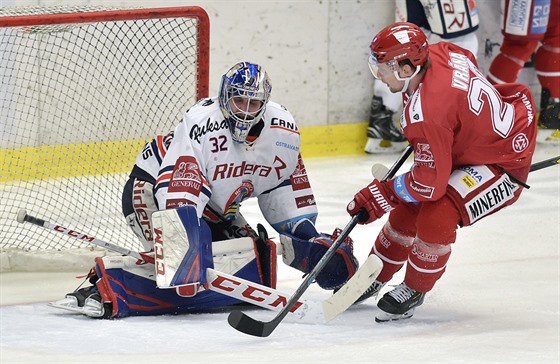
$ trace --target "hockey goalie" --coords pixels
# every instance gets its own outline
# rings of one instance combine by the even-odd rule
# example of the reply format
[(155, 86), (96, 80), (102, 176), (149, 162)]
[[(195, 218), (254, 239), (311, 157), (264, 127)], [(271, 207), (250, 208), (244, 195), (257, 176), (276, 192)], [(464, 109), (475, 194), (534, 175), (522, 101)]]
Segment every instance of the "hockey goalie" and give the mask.
[[(129, 225), (141, 241), (146, 252), (143, 261), (127, 256), (98, 257), (89, 276), (90, 286), (78, 289), (50, 305), (94, 317), (110, 318), (140, 315), (173, 314), (206, 311), (253, 300), (262, 301), (261, 295), (244, 293), (234, 297), (236, 282), (243, 280), (274, 289), (276, 284), (276, 244), (268, 238), (263, 228), (256, 232), (239, 211), (243, 201), (256, 196), (263, 217), (280, 236), (284, 262), (306, 274), (313, 268), (332, 244), (339, 230), (331, 235), (318, 232), (315, 227), (317, 208), (300, 152), (300, 134), (293, 117), (286, 108), (270, 100), (271, 84), (266, 72), (257, 64), (241, 61), (223, 75), (218, 96), (200, 100), (185, 113), (182, 121), (169, 135), (156, 137), (143, 148), (124, 188), (122, 202), (123, 212)], [(334, 290), (342, 286), (356, 271), (358, 262), (353, 255), (351, 239), (347, 238), (316, 279), (319, 286), (328, 290)], [(216, 284), (216, 274), (222, 283)]]

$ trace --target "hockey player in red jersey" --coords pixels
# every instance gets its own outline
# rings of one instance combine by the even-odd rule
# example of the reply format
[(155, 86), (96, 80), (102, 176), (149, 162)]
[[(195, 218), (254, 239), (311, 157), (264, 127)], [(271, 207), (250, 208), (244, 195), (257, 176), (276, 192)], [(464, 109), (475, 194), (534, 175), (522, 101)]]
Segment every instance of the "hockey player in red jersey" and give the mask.
[[(478, 49), (478, 39), (476, 33), (479, 26), (478, 8), (474, 0), (395, 0), (395, 22), (409, 22), (418, 25), (425, 33), (429, 41), (434, 42), (438, 39), (451, 42), (471, 51), (476, 56)], [(366, 153), (375, 154), (400, 152), (406, 147), (407, 142), (401, 130), (396, 124), (396, 120), (402, 109), (402, 99), (399, 95), (391, 93), (385, 84), (377, 80), (374, 84), (374, 93), (371, 103), (369, 121), (367, 132), (367, 141), (364, 149)]]
[(383, 260), (384, 268), (374, 283), (360, 299), (377, 295), (383, 286), (407, 263), (404, 282), (385, 294), (378, 302), (379, 313), (375, 320), (381, 322), (411, 317), (416, 307), (422, 304), (426, 293), (430, 291), (444, 272), (451, 253), (451, 244), (455, 242), (457, 226), (465, 227), (515, 202), (519, 197), (526, 182), (535, 145), (537, 127), (534, 102), (529, 89), (522, 84), (505, 84), (494, 86), (479, 71), (475, 58), (470, 52), (451, 43), (441, 42), (429, 46), (425, 34), (414, 24), (401, 21), (385, 28), (376, 35), (371, 44), (370, 68), (374, 76), (389, 86), (393, 93), (402, 93), (407, 100), (400, 120), (404, 133), (414, 150), (414, 163), (410, 171), (386, 181), (374, 180), (356, 194), (346, 209), (351, 216), (365, 210), (361, 224), (368, 224), (389, 213), (388, 220), (377, 237), (371, 252)]
[(487, 77), (493, 84), (510, 83), (516, 81), (523, 66), (535, 52), (535, 68), (539, 82), (542, 88), (540, 107), (538, 141), (560, 143), (560, 0), (536, 0), (521, 2), (506, 0), (502, 16), (502, 33), (504, 37), (500, 52), (491, 63)]

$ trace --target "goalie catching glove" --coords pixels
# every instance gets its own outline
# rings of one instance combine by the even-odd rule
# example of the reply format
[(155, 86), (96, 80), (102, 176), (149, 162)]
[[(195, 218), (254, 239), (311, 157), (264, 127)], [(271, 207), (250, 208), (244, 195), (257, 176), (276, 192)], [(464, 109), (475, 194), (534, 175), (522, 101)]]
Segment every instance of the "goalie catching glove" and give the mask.
[[(284, 263), (305, 273), (309, 273), (317, 264), (339, 235), (341, 230), (337, 228), (332, 235), (317, 232), (312, 222), (308, 219), (304, 219), (293, 228), (293, 234), (286, 234), (280, 235), (280, 239), (282, 246), (282, 254)], [(336, 289), (342, 286), (353, 276), (357, 269), (359, 264), (353, 253), (353, 242), (348, 236), (337, 250), (335, 255), (329, 260), (322, 271), (317, 275), (316, 280), (317, 284), (323, 289), (330, 290)]]
[(347, 205), (347, 212), (352, 216), (360, 213), (359, 224), (368, 224), (378, 219), (395, 208), (398, 204), (398, 199), (394, 194), (393, 190), (384, 182), (374, 179), (369, 185), (362, 189), (355, 195), (353, 200)]

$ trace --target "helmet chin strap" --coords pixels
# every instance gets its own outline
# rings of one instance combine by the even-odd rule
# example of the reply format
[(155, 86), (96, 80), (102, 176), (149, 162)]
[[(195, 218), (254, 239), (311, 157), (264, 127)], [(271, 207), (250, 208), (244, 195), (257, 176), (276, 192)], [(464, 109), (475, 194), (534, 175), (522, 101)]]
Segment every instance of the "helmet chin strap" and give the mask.
[(415, 71), (411, 76), (404, 78), (400, 77), (397, 70), (393, 71), (394, 74), (397, 80), (404, 81), (404, 83), (402, 89), (399, 91), (402, 93), (406, 92), (407, 90), (411, 79), (419, 73), (421, 69), (421, 66), (416, 66), (416, 70)]

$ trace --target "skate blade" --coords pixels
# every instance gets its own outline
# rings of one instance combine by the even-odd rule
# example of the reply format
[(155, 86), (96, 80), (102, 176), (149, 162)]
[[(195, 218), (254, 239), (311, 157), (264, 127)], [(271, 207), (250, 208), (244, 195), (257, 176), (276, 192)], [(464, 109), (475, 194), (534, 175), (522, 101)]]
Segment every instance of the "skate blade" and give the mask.
[(83, 314), (83, 307), (78, 307), (75, 299), (68, 298), (64, 298), (64, 299), (58, 301), (52, 302), (47, 303), (47, 306), (55, 308), (64, 310), (75, 313)]
[(414, 312), (414, 308), (402, 314), (390, 314), (385, 312), (381, 312), (375, 317), (375, 321), (379, 323), (394, 321), (397, 321), (411, 318), (413, 316)]

